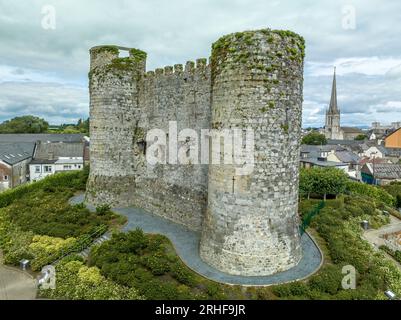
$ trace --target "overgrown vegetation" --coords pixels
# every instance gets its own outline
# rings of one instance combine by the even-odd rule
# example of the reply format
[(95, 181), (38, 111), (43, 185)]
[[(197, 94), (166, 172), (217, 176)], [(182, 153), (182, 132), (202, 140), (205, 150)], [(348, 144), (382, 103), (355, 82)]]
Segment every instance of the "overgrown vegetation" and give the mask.
[(31, 259), (33, 270), (39, 270), (44, 265), (50, 262), (46, 257), (53, 258), (70, 248), (84, 237), (92, 234), (101, 226), (111, 226), (123, 223), (123, 219), (108, 210), (101, 213), (92, 213), (82, 205), (71, 206), (68, 201), (77, 191), (84, 190), (88, 172), (82, 171), (56, 174), (36, 183), (29, 184), (0, 194), (0, 247), (3, 251), (6, 264), (18, 265), (21, 259)]
[[(57, 281), (55, 290), (41, 290), (41, 296), (54, 299), (280, 299), (385, 299), (384, 292), (389, 289), (401, 296), (401, 273), (392, 261), (388, 260), (381, 251), (377, 252), (362, 238), (361, 220), (368, 220), (372, 228), (378, 228), (389, 222), (389, 216), (383, 211), (396, 212), (392, 207), (394, 197), (381, 188), (345, 181), (339, 172), (312, 171), (308, 173), (302, 171), (301, 186), (312, 186), (337, 194), (336, 199), (326, 201), (326, 205), (312, 220), (310, 227), (326, 256), (324, 265), (318, 273), (304, 281), (264, 288), (245, 288), (220, 284), (207, 280), (188, 269), (178, 257), (170, 241), (165, 236), (144, 234), (140, 229), (126, 233), (115, 232), (111, 240), (94, 247), (87, 262), (78, 256), (69, 256), (57, 264)], [(75, 244), (81, 236), (91, 231), (94, 227), (105, 224), (109, 226), (122, 223), (107, 206), (99, 207), (96, 212), (88, 212), (82, 205), (71, 206), (66, 202), (76, 191), (84, 190), (88, 172), (74, 172), (52, 176), (42, 181), (0, 194), (0, 247), (4, 252), (7, 263), (16, 264), (21, 258), (31, 258), (34, 269), (39, 270), (44, 259), (53, 253), (64, 251)], [(342, 267), (351, 265), (356, 268), (357, 275), (356, 290), (345, 290), (342, 286)], [(299, 208), (302, 217), (319, 203), (322, 199), (307, 199), (307, 193), (303, 192)], [(315, 183), (322, 180), (318, 175), (327, 175), (332, 181), (326, 187)], [(305, 177), (311, 181), (305, 183)]]
[(401, 182), (393, 182), (383, 187), (384, 189), (385, 190), (395, 198), (395, 205), (397, 208), (401, 208)]
[[(368, 243), (361, 239), (362, 229), (359, 224), (363, 220), (369, 220), (372, 226), (379, 227), (388, 222), (388, 217), (382, 214), (379, 204), (366, 197), (353, 195), (351, 196), (343, 196), (336, 200), (330, 200), (326, 202), (326, 207), (314, 219), (311, 226), (326, 243), (331, 263), (327, 263), (318, 273), (306, 281), (277, 286), (272, 288), (274, 294), (283, 299), (384, 299), (384, 291), (390, 289), (401, 295), (401, 273), (392, 262), (384, 258), (382, 254), (374, 251)], [(349, 265), (354, 266), (357, 272), (356, 290), (344, 290), (341, 285), (343, 276), (342, 267)], [(305, 212), (315, 204), (317, 200), (304, 200), (301, 209)]]
[(380, 249), (384, 251), (394, 258), (397, 262), (401, 264), (401, 252), (400, 250), (396, 250), (396, 251), (391, 249), (387, 246), (383, 245), (384, 246), (380, 246)]
[[(373, 199), (377, 203), (381, 203), (384, 205), (391, 206), (391, 207), (395, 205), (395, 198), (391, 194), (381, 187), (352, 181), (348, 181), (346, 188), (347, 192), (360, 195), (369, 197)], [(398, 215), (395, 211), (393, 215)]]
[(52, 299), (86, 300), (135, 300), (142, 299), (135, 289), (126, 287), (119, 285), (112, 281), (107, 279), (100, 274), (100, 270), (95, 267), (87, 267), (83, 262), (82, 258), (78, 256), (72, 256), (65, 259), (58, 264), (56, 268), (57, 276), (57, 281), (55, 289), (51, 289), (41, 290), (41, 296)]
[(124, 234), (120, 233), (114, 234), (111, 240), (100, 245), (92, 250), (89, 261), (90, 265), (98, 267), (103, 275), (121, 285), (137, 289), (140, 295), (148, 299), (158, 300), (165, 299), (169, 300), (184, 299), (217, 299), (238, 298), (242, 297), (239, 288), (220, 285), (202, 278), (186, 267), (177, 256), (169, 240), (161, 235), (147, 235), (138, 229)]

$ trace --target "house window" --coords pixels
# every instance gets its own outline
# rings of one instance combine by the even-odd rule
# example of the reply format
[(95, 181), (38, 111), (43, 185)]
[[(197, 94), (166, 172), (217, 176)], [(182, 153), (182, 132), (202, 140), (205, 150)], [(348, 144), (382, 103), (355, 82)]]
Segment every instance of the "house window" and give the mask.
[(72, 168), (72, 166), (70, 165), (64, 165), (63, 168), (65, 170), (71, 170)]
[(41, 169), (40, 166), (35, 166), (35, 173), (40, 173)]
[(4, 177), (4, 181), (8, 181), (9, 179), (8, 175), (5, 175)]
[(50, 166), (44, 166), (44, 172), (47, 173), (51, 173), (52, 171), (52, 167)]

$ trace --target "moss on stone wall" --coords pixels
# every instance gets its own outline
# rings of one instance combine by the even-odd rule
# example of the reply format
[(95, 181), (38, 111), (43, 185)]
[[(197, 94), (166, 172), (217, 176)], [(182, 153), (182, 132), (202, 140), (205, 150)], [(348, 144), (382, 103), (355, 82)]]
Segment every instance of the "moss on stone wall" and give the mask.
[(107, 46), (102, 46), (96, 47), (91, 49), (92, 53), (98, 54), (104, 52), (110, 52), (110, 53), (118, 55), (119, 54), (119, 50), (117, 46), (111, 45), (105, 45)]
[[(263, 30), (239, 32), (223, 36), (212, 45), (212, 56), (211, 60), (213, 76), (215, 69), (224, 70), (227, 66), (227, 70), (233, 69), (233, 64), (241, 65), (248, 68), (262, 71), (266, 71), (270, 73), (281, 68), (275, 64), (267, 65), (261, 61), (251, 61), (250, 57), (251, 55), (250, 48), (255, 45), (261, 40), (260, 33), (264, 35), (268, 44), (275, 44), (270, 49), (269, 58), (273, 63), (277, 58), (281, 59), (285, 56), (292, 61), (302, 62), (305, 55), (305, 42), (303, 38), (294, 32), (285, 30), (279, 30), (261, 29)], [(226, 59), (228, 54), (231, 59)], [(277, 42), (281, 37), (280, 43)]]
[(130, 56), (136, 63), (141, 62), (147, 59), (147, 53), (141, 50), (134, 48), (133, 48), (129, 50)]
[(281, 127), (282, 130), (287, 134), (289, 130), (289, 125), (287, 124), (282, 124)]

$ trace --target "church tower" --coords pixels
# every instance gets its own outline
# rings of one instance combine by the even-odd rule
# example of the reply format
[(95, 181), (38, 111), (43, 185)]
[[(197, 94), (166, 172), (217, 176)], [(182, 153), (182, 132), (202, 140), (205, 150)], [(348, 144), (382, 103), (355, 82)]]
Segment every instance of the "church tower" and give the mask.
[(340, 126), (340, 111), (337, 104), (337, 99), (336, 76), (336, 70), (334, 67), (334, 74), (332, 87), (331, 98), (329, 108), (326, 114), (325, 135), (327, 139), (343, 140), (343, 133)]

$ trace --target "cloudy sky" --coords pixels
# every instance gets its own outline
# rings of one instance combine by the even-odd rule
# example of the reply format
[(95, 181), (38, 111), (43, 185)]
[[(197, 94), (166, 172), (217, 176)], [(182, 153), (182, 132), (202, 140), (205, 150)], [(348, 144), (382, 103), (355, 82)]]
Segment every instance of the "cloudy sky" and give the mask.
[(210, 45), (222, 35), (233, 32), (259, 28), (290, 29), (304, 36), (307, 44), (305, 67), (304, 106), (304, 126), (323, 126), (325, 109), (329, 103), (333, 66), (337, 66), (338, 99), (342, 114), (342, 125), (367, 125), (374, 121), (388, 122), (401, 121), (401, 0), (375, 0), (319, 1), (299, 0), (276, 1), (262, 0), (141, 0), (83, 0), (28, 0), (24, 1), (0, 0), (0, 121), (19, 115), (32, 114), (43, 117), (53, 124), (75, 122), (79, 118), (88, 116), (88, 83), (89, 47), (101, 44), (113, 44), (139, 48), (148, 52), (148, 70), (210, 55)]

